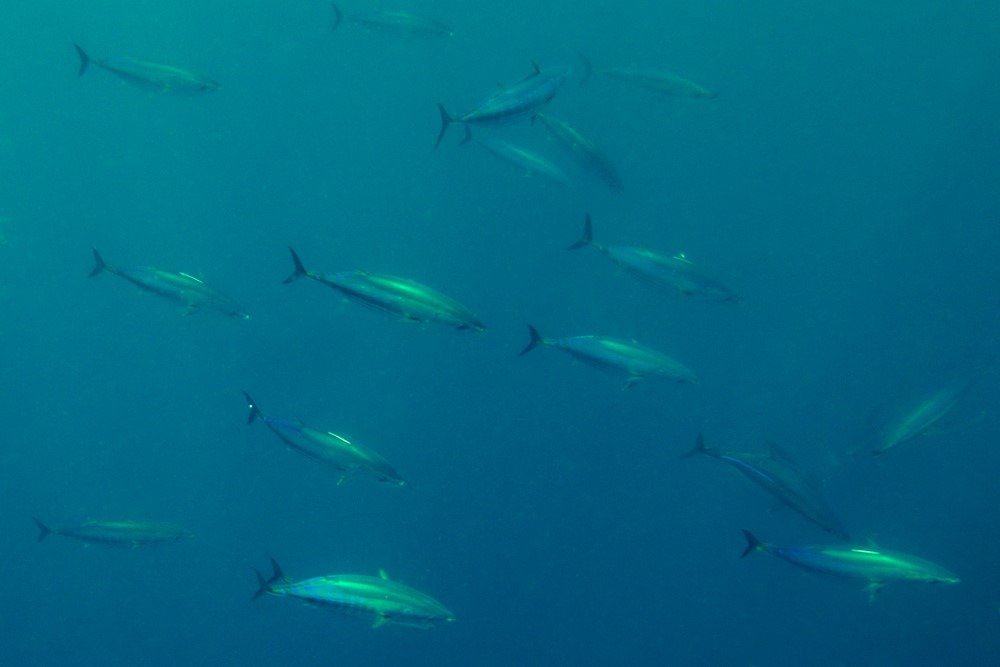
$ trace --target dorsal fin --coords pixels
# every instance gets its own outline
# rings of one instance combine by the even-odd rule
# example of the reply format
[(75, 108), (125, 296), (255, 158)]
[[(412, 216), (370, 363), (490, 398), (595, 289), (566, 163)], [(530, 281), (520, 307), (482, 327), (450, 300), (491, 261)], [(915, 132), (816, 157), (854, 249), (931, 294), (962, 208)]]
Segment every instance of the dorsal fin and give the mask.
[(533, 75), (538, 75), (542, 72), (541, 71), (540, 67), (536, 61), (532, 60), (531, 63), (533, 70)]
[(383, 569), (379, 569), (378, 573), (379, 577), (383, 580), (389, 581), (391, 579), (390, 578), (387, 572)]

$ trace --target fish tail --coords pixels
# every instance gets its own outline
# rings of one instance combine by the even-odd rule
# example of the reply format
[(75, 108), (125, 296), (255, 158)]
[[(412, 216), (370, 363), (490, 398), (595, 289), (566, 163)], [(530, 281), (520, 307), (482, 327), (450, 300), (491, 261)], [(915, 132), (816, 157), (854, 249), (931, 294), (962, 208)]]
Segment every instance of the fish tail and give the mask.
[(99, 252), (96, 248), (92, 248), (92, 252), (95, 264), (93, 268), (89, 273), (89, 277), (94, 277), (102, 273), (108, 267)]
[(440, 114), (441, 126), (434, 145), (435, 149), (439, 146), (448, 128), (455, 120), (447, 111), (443, 105), (439, 103), (437, 106)]
[(258, 585), (258, 589), (253, 596), (251, 600), (255, 600), (264, 595), (273, 592), (273, 585), (280, 580), (284, 579), (284, 575), (277, 561), (273, 557), (270, 559), (272, 567), (272, 573), (271, 577), (267, 578), (258, 570), (254, 567), (254, 572), (257, 578)]
[(523, 348), (519, 354), (519, 356), (523, 356), (532, 350), (540, 344), (544, 344), (545, 341), (534, 326), (528, 325), (530, 339), (527, 345)]
[(747, 544), (740, 556), (742, 558), (752, 553), (763, 549), (764, 545), (754, 534), (747, 530), (743, 529), (742, 532), (747, 542)]
[(294, 248), (289, 247), (290, 252), (294, 266), (294, 270), (283, 282), (284, 284), (288, 284), (304, 276), (308, 276), (310, 275), (304, 266)]
[(34, 521), (39, 531), (36, 541), (40, 543), (44, 541), (53, 531), (47, 526), (39, 519), (33, 516), (33, 521)]
[(331, 28), (331, 31), (335, 31), (339, 27), (343, 20), (343, 13), (337, 5), (331, 2), (331, 6), (333, 13), (333, 20)]
[(711, 455), (711, 451), (706, 445), (704, 439), (703, 434), (699, 433), (696, 439), (695, 447), (690, 450), (683, 455), (682, 458), (690, 458), (702, 454)]
[(567, 250), (577, 250), (588, 246), (592, 244), (593, 238), (591, 214), (587, 213), (585, 216), (583, 236), (579, 240), (568, 247)]
[(90, 64), (91, 60), (90, 58), (83, 48), (74, 43), (74, 47), (80, 60), (78, 72), (78, 76), (82, 76), (87, 70)]
[(244, 391), (243, 394), (247, 402), (248, 412), (247, 424), (251, 424), (259, 417), (263, 415), (257, 404), (248, 392)]

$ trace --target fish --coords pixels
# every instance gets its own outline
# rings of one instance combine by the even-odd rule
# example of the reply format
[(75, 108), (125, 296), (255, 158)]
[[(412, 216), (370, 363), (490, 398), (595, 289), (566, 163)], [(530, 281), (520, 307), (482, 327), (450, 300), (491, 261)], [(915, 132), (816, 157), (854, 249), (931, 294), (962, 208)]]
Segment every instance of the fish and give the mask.
[(683, 252), (672, 255), (665, 255), (642, 247), (626, 246), (604, 246), (593, 242), (592, 217), (588, 213), (585, 217), (583, 234), (580, 239), (568, 247), (569, 251), (590, 247), (604, 255), (634, 278), (658, 288), (669, 288), (685, 296), (696, 296), (707, 300), (734, 303), (739, 303), (740, 297), (735, 291), (694, 263)]
[[(477, 136), (475, 142), (496, 157), (512, 165), (522, 171), (526, 176), (537, 175), (567, 187), (570, 183), (570, 179), (563, 169), (545, 157), (529, 149), (492, 136), (486, 137)], [(473, 140), (470, 127), (466, 126), (465, 131), (465, 136), (462, 141), (463, 146)]]
[(296, 599), (309, 605), (343, 614), (371, 619), (373, 629), (389, 624), (426, 629), (439, 625), (456, 621), (456, 616), (441, 603), (432, 597), (403, 584), (392, 580), (384, 570), (379, 570), (377, 577), (354, 574), (341, 574), (321, 576), (299, 581), (293, 581), (285, 577), (279, 564), (271, 558), (272, 574), (268, 579), (255, 569), (259, 588), (253, 596), (254, 600), (266, 595)]
[(343, 484), (348, 477), (360, 471), (370, 474), (380, 482), (388, 483), (398, 486), (403, 486), (407, 483), (384, 458), (375, 452), (351, 441), (345, 437), (332, 432), (315, 429), (305, 425), (298, 421), (265, 415), (254, 400), (247, 392), (243, 392), (249, 411), (247, 423), (252, 425), (258, 418), (292, 450), (328, 465), (342, 473), (337, 485)]
[(806, 519), (826, 531), (844, 540), (849, 540), (850, 536), (823, 496), (819, 483), (809, 477), (788, 454), (772, 444), (769, 454), (739, 453), (725, 452), (706, 446), (703, 436), (699, 433), (695, 446), (685, 457), (704, 455), (729, 464), (776, 499), (781, 506), (789, 507)]
[(748, 530), (742, 530), (747, 543), (741, 558), (761, 550), (805, 570), (831, 576), (864, 581), (871, 600), (884, 585), (893, 582), (913, 582), (935, 584), (957, 584), (961, 581), (958, 576), (941, 566), (923, 559), (903, 553), (883, 550), (872, 547), (863, 547), (847, 545), (821, 546), (778, 546), (762, 542)]
[(623, 387), (627, 390), (643, 379), (651, 377), (659, 377), (682, 383), (697, 383), (697, 378), (693, 372), (682, 364), (660, 352), (641, 345), (633, 341), (629, 342), (603, 336), (587, 335), (556, 339), (544, 339), (533, 325), (528, 325), (530, 340), (518, 355), (523, 356), (540, 345), (548, 346), (561, 350), (576, 359), (598, 369), (624, 374), (627, 378)]
[(83, 76), (92, 64), (111, 73), (129, 84), (149, 91), (182, 94), (199, 94), (218, 90), (220, 86), (218, 82), (206, 76), (188, 71), (174, 66), (148, 62), (128, 57), (99, 60), (92, 59), (79, 45), (74, 44), (79, 60), (78, 76)]
[(51, 535), (57, 535), (88, 543), (116, 546), (126, 546), (134, 548), (159, 544), (176, 542), (193, 536), (190, 532), (174, 524), (145, 522), (128, 520), (109, 521), (97, 520), (90, 520), (54, 528), (50, 527), (37, 518), (33, 518), (38, 530), (37, 542), (42, 542)]
[(476, 125), (493, 124), (512, 120), (528, 116), (552, 100), (572, 73), (573, 69), (566, 67), (556, 67), (541, 69), (536, 63), (532, 63), (533, 70), (531, 74), (513, 85), (505, 86), (483, 101), (470, 111), (459, 116), (452, 116), (442, 104), (438, 103), (441, 125), (435, 144), (435, 149), (439, 146), (448, 128), (453, 124)]
[(106, 263), (97, 249), (92, 249), (95, 265), (88, 276), (95, 277), (106, 272), (120, 277), (143, 290), (184, 306), (186, 314), (204, 310), (214, 311), (239, 320), (250, 320), (250, 315), (241, 309), (235, 301), (207, 286), (202, 280), (187, 273), (166, 271), (152, 267), (119, 268)]
[(614, 194), (621, 194), (623, 190), (622, 182), (615, 166), (593, 141), (585, 136), (578, 130), (566, 122), (551, 115), (540, 112), (536, 112), (533, 116), (533, 122), (537, 121), (545, 128), (549, 135), (561, 145), (583, 169), (599, 178)]
[(881, 431), (877, 444), (871, 453), (875, 456), (882, 456), (892, 449), (900, 445), (923, 435), (949, 413), (959, 401), (968, 386), (969, 382), (955, 382), (924, 398), (900, 417), (886, 424)]
[(308, 271), (293, 248), (289, 248), (294, 265), (293, 273), (283, 281), (286, 285), (304, 277), (314, 280), (340, 293), (348, 299), (380, 311), (395, 315), (405, 320), (420, 322), (435, 322), (461, 330), (485, 331), (486, 327), (468, 308), (451, 298), (412, 280), (357, 270), (328, 274), (321, 274)]
[(454, 32), (451, 27), (441, 22), (403, 10), (380, 10), (376, 9), (350, 14), (343, 13), (335, 3), (332, 7), (334, 15), (332, 29), (336, 30), (345, 20), (368, 30), (396, 33), (415, 37), (430, 38), (446, 38), (454, 36)]
[(604, 68), (595, 70), (587, 59), (582, 57), (584, 64), (584, 71), (583, 80), (587, 82), (592, 74), (597, 73), (614, 80), (625, 82), (640, 88), (669, 96), (700, 99), (714, 99), (718, 97), (717, 93), (701, 85), (666, 70), (650, 67), (641, 67), (633, 65), (621, 67)]

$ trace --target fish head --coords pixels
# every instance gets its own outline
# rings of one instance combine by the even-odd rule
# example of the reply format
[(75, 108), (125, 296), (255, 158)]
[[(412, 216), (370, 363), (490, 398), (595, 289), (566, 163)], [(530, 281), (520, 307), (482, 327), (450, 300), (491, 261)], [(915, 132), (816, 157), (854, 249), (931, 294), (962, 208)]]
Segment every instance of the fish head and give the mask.
[(204, 79), (199, 86), (199, 90), (203, 92), (213, 92), (217, 90), (221, 87), (220, 83), (214, 80), (210, 79)]

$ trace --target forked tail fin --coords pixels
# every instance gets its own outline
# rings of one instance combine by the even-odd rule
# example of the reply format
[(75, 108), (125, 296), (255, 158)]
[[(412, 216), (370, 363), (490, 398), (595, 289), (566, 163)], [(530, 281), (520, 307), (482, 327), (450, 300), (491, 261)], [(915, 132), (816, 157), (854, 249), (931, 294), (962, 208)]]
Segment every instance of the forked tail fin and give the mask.
[(591, 217), (588, 212), (585, 217), (583, 235), (579, 240), (568, 247), (568, 250), (577, 250), (591, 245), (593, 240), (592, 223)]
[(87, 70), (90, 64), (91, 60), (87, 53), (78, 45), (74, 43), (74, 47), (80, 60), (78, 72), (78, 76), (82, 76)]
[(763, 549), (763, 543), (749, 531), (744, 529), (742, 532), (747, 542), (747, 544), (740, 557), (742, 558), (756, 551)]
[(332, 26), (331, 27), (331, 31), (335, 31), (339, 27), (343, 20), (343, 13), (336, 4), (332, 4), (333, 18)]
[(271, 557), (272, 573), (271, 578), (265, 578), (260, 571), (254, 569), (257, 579), (258, 585), (258, 589), (253, 596), (251, 600), (255, 600), (264, 595), (273, 591), (273, 585), (284, 578), (283, 572), (275, 559)]
[(435, 149), (440, 145), (448, 128), (455, 120), (447, 111), (443, 105), (439, 103), (438, 108), (440, 116), (441, 126), (434, 145)]
[(697, 437), (695, 447), (690, 450), (683, 455), (682, 458), (690, 458), (702, 454), (711, 455), (711, 451), (705, 444), (703, 434), (699, 433)]
[(40, 520), (37, 518), (33, 517), (33, 521), (34, 521), (39, 531), (36, 541), (40, 543), (46, 539), (53, 531)]
[(539, 345), (545, 342), (535, 327), (531, 325), (528, 325), (530, 339), (527, 345), (523, 348), (519, 354), (519, 356), (525, 355)]
[(248, 412), (247, 424), (251, 424), (259, 417), (263, 416), (263, 414), (254, 400), (245, 390), (243, 394), (247, 402)]
[(97, 249), (93, 247), (92, 251), (95, 264), (89, 274), (89, 277), (95, 277), (104, 271), (108, 267)]
[(282, 282), (285, 284), (289, 284), (304, 276), (308, 276), (309, 274), (293, 247), (289, 247), (290, 252), (294, 266), (293, 272)]

